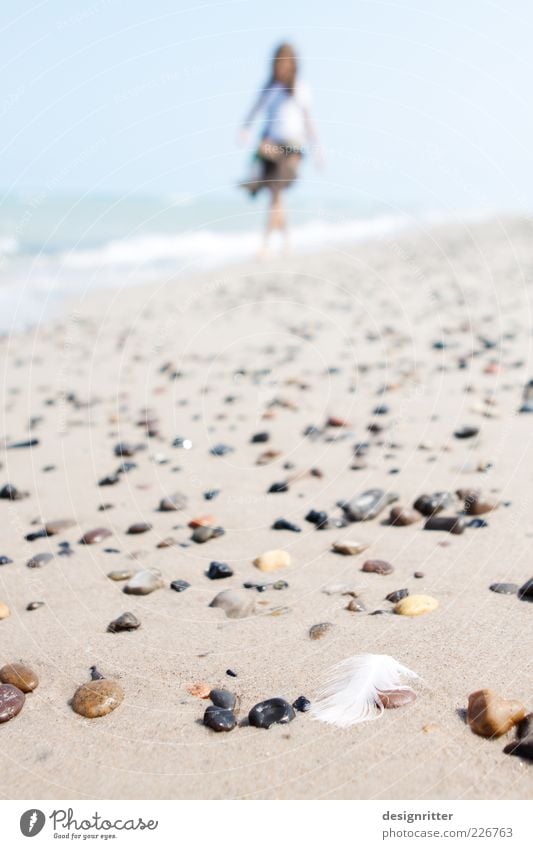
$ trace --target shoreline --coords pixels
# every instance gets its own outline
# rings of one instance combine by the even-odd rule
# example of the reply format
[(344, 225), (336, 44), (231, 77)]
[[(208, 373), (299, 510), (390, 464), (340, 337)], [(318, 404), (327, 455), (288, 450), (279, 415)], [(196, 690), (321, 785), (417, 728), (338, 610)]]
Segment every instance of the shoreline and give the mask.
[[(502, 751), (515, 733), (490, 741), (473, 735), (462, 718), (470, 693), (486, 686), (533, 709), (529, 604), (488, 590), (493, 581), (511, 581), (520, 586), (532, 576), (530, 557), (531, 416), (517, 414), (524, 386), (533, 374), (530, 279), (533, 255), (528, 219), (512, 218), (415, 232), (332, 250), (228, 268), (69, 300), (61, 317), (1, 340), (4, 349), (2, 442), (38, 438), (36, 447), (2, 450), (2, 481), (30, 494), (17, 501), (0, 501), (5, 530), (1, 553), (13, 562), (0, 566), (0, 597), (12, 614), (0, 622), (3, 663), (25, 661), (41, 680), (17, 717), (2, 726), (4, 794), (10, 798), (525, 799), (532, 795), (531, 767)], [(240, 723), (256, 703), (272, 697), (315, 699), (326, 672), (336, 662), (362, 652), (389, 654), (420, 675), (415, 703), (344, 731), (298, 713), (294, 721), (265, 730), (243, 725), (220, 735), (201, 724), (207, 702), (188, 693), (193, 682), (227, 689), (240, 696)], [(337, 503), (374, 487), (395, 492), (406, 509), (423, 493), (479, 488), (500, 506), (485, 516), (488, 527), (468, 527), (462, 535), (425, 531), (421, 520), (403, 528), (386, 524), (388, 510), (369, 521), (318, 530), (304, 518), (312, 509), (341, 517)], [(124, 689), (124, 701), (109, 715), (87, 720), (68, 704), (94, 664)], [(385, 596), (403, 587), (436, 598), (439, 608), (414, 619), (394, 614)], [(165, 585), (146, 595), (127, 595), (109, 571), (159, 569)], [(254, 604), (251, 615), (233, 619), (208, 604), (225, 589), (236, 589)], [(189, 521), (208, 514), (226, 533), (201, 544), (191, 541)], [(272, 574), (261, 573), (252, 561), (271, 549), (287, 550), (292, 564)], [(136, 464), (110, 486), (97, 485), (125, 461), (114, 451), (118, 442), (139, 446), (126, 461)], [(56, 535), (29, 541), (24, 537), (50, 520), (73, 520), (73, 525)], [(109, 633), (108, 624), (129, 610), (142, 624), (129, 633)], [(361, 540), (369, 549), (355, 556), (338, 556), (331, 548), (340, 539)], [(347, 596), (323, 590), (333, 584), (348, 584), (366, 610), (347, 611)], [(395, 569), (387, 576), (360, 571), (368, 557), (388, 561)], [(187, 505), (175, 512), (158, 511), (159, 500), (180, 491)], [(213, 581), (204, 575), (212, 561), (228, 563), (234, 575)], [(80, 546), (80, 536), (100, 526), (112, 532), (101, 542)], [(286, 580), (284, 589), (243, 589), (243, 582)], [(310, 639), (308, 630), (322, 622), (332, 626), (321, 640)], [(280, 516), (300, 527), (299, 533), (271, 528)], [(54, 555), (38, 569), (25, 566), (38, 552)], [(470, 440), (453, 437), (462, 425), (480, 429)], [(368, 443), (367, 455), (354, 462), (354, 444)], [(152, 526), (141, 534), (126, 531), (142, 521)], [(191, 584), (183, 593), (169, 588), (178, 579)], [(272, 484), (289, 480), (287, 491), (268, 492)], [(256, 462), (268, 449), (278, 453), (266, 464)], [(211, 452), (220, 443), (232, 449), (220, 457)], [(39, 599), (46, 604), (30, 612), (26, 604)], [(180, 438), (192, 441), (190, 449), (174, 443)], [(265, 431), (266, 442), (251, 440)]]

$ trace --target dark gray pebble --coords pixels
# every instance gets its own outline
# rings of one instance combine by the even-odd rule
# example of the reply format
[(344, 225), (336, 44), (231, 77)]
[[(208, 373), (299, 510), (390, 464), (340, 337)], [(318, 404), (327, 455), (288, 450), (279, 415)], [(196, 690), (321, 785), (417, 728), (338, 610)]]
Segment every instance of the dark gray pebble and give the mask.
[(403, 588), (396, 591), (391, 592), (386, 596), (386, 600), (393, 603), (396, 603), (409, 595), (409, 591), (407, 588)]
[(0, 499), (13, 500), (19, 500), (28, 496), (28, 492), (23, 492), (19, 490), (14, 486), (10, 484), (5, 484), (0, 491)]
[(0, 557), (0, 566), (9, 564), (13, 562), (9, 557), (3, 555), (1, 556)]
[(27, 611), (32, 611), (44, 606), (45, 603), (41, 601), (35, 601), (29, 603), (26, 608)]
[(120, 616), (108, 625), (107, 631), (113, 633), (136, 630), (140, 627), (141, 623), (133, 613), (125, 612)]
[(269, 440), (270, 436), (268, 432), (260, 432), (253, 435), (250, 442), (254, 444), (259, 443), (265, 443)]
[(232, 693), (224, 689), (213, 689), (208, 696), (216, 707), (232, 710), (235, 708), (236, 700), (236, 696)]
[(289, 491), (289, 486), (288, 482), (284, 481), (282, 482), (276, 482), (271, 485), (268, 490), (269, 493), (283, 493)]
[(294, 709), (299, 712), (306, 712), (310, 709), (311, 705), (310, 700), (303, 696), (299, 696), (292, 704)]
[(234, 451), (234, 448), (226, 444), (220, 443), (211, 448), (210, 453), (214, 456), (221, 457), (226, 455)]
[(531, 578), (523, 584), (518, 591), (518, 597), (523, 600), (533, 601), (533, 578)]
[(490, 590), (497, 593), (506, 594), (510, 594), (514, 595), (518, 592), (519, 588), (517, 584), (511, 583), (499, 582), (490, 585)]
[(275, 697), (256, 704), (250, 711), (248, 717), (250, 725), (255, 727), (268, 729), (274, 724), (286, 724), (295, 718), (295, 712), (293, 707), (284, 699)]
[(178, 579), (171, 582), (170, 588), (178, 592), (182, 592), (186, 590), (186, 589), (190, 587), (190, 583), (182, 579)]
[(428, 517), (443, 510), (444, 508), (452, 505), (454, 501), (454, 496), (448, 492), (437, 492), (432, 494), (423, 494), (417, 498), (413, 505), (414, 509), (423, 515)]
[(213, 580), (223, 579), (229, 577), (233, 576), (233, 571), (230, 566), (226, 563), (216, 561), (212, 561), (207, 572), (207, 577)]
[(236, 720), (235, 716), (231, 710), (222, 708), (215, 705), (209, 705), (205, 711), (203, 721), (206, 726), (217, 732), (230, 732), (236, 725)]
[(99, 486), (110, 486), (115, 484), (119, 482), (120, 478), (119, 474), (115, 472), (101, 479), (98, 483)]
[(272, 529), (279, 530), (285, 530), (293, 532), (301, 532), (301, 528), (287, 520), (282, 518), (281, 518), (273, 522)]
[(53, 554), (47, 552), (37, 554), (28, 560), (26, 564), (30, 568), (38, 568), (49, 562), (53, 559)]

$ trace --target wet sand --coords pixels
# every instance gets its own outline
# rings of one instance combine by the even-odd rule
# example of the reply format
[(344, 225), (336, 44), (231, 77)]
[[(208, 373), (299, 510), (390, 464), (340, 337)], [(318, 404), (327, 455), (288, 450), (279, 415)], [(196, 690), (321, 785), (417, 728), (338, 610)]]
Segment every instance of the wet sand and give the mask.
[[(531, 604), (488, 589), (496, 580), (522, 584), (531, 577), (533, 414), (518, 414), (524, 385), (533, 376), (530, 293), (533, 246), (529, 221), (508, 220), (444, 227), (322, 254), (230, 268), (216, 274), (103, 293), (72, 302), (59, 320), (2, 340), (3, 442), (39, 439), (34, 447), (2, 449), (0, 480), (29, 493), (25, 499), (0, 501), (3, 528), (0, 554), (14, 561), (0, 566), (0, 597), (12, 614), (0, 622), (0, 664), (24, 660), (41, 678), (18, 716), (1, 726), (2, 764), (0, 791), (4, 798), (385, 798), (529, 798), (533, 789), (531, 766), (502, 752), (514, 733), (493, 741), (475, 736), (463, 721), (470, 692), (486, 686), (533, 709)], [(299, 713), (291, 724), (261, 730), (243, 725), (220, 735), (201, 724), (207, 702), (189, 694), (187, 685), (203, 681), (239, 695), (241, 723), (255, 703), (274, 696), (314, 698), (325, 672), (335, 661), (364, 652), (389, 654), (419, 674), (416, 703), (343, 731)], [(369, 521), (320, 530), (304, 519), (311, 508), (341, 518), (338, 502), (375, 487), (395, 492), (408, 508), (420, 494), (477, 487), (500, 506), (483, 517), (489, 524), (457, 535), (423, 529), (423, 520), (403, 528), (386, 524), (388, 510)], [(68, 703), (95, 663), (104, 676), (119, 681), (126, 697), (107, 717), (84, 719)], [(220, 590), (279, 579), (289, 582), (286, 589), (242, 590), (254, 597), (255, 613), (232, 620), (208, 604)], [(106, 575), (112, 570), (160, 569), (165, 586), (145, 596), (128, 595)], [(404, 587), (436, 598), (439, 608), (414, 619), (392, 614), (386, 594)], [(209, 513), (226, 534), (199, 544), (192, 542), (189, 520)], [(290, 553), (292, 565), (268, 576), (252, 564), (263, 551), (280, 548)], [(358, 592), (367, 612), (346, 611), (350, 597), (322, 592), (330, 583), (348, 584)], [(27, 541), (24, 537), (54, 519), (73, 519), (76, 524), (58, 535)], [(107, 625), (127, 610), (139, 617), (142, 627), (129, 633), (107, 633)], [(331, 551), (339, 539), (365, 540), (367, 552), (346, 558)], [(367, 557), (385, 559), (395, 566), (390, 576), (361, 572)], [(187, 496), (186, 509), (160, 513), (159, 500), (177, 491)], [(204, 574), (212, 560), (229, 563), (234, 576), (212, 581)], [(79, 545), (81, 535), (100, 526), (113, 534), (95, 545)], [(136, 463), (111, 486), (97, 485), (124, 462)], [(324, 621), (334, 625), (321, 640), (310, 640), (308, 628)], [(114, 456), (119, 441), (144, 446), (131, 457)], [(55, 557), (38, 568), (27, 568), (29, 558), (49, 551)], [(302, 532), (271, 530), (280, 516), (296, 524)], [(480, 429), (476, 437), (456, 439), (453, 432), (468, 424)], [(269, 493), (270, 485), (297, 476), (285, 492)], [(137, 521), (153, 525), (145, 534), (125, 533)], [(369, 442), (366, 457), (354, 462), (354, 445)], [(257, 465), (258, 457), (268, 449), (279, 453), (269, 464)], [(168, 585), (179, 578), (191, 586), (178, 594)], [(221, 457), (210, 452), (219, 443), (234, 449)], [(192, 442), (191, 449), (172, 445), (178, 436)], [(250, 442), (261, 431), (269, 434), (267, 443)], [(37, 610), (25, 610), (31, 601), (45, 601)], [(462, 509), (458, 498), (447, 515)], [(169, 536), (176, 544), (157, 548)], [(327, 426), (331, 416), (344, 426)]]

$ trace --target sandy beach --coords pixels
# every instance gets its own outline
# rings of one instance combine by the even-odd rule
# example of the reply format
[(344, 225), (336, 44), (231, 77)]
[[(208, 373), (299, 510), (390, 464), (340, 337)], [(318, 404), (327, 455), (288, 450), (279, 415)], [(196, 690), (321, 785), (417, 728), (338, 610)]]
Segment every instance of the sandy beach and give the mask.
[[(515, 731), (492, 741), (473, 734), (464, 719), (469, 693), (486, 687), (533, 710), (531, 604), (515, 595), (489, 591), (495, 581), (522, 585), (533, 576), (532, 452), (533, 414), (518, 414), (524, 386), (533, 376), (530, 293), (533, 246), (530, 222), (519, 218), (435, 227), (324, 253), (251, 263), (199, 276), (77, 297), (57, 320), (1, 340), (3, 412), (0, 487), (10, 484), (27, 497), (0, 500), (2, 523), (0, 599), (11, 613), (0, 621), (0, 665), (24, 661), (40, 678), (18, 716), (1, 726), (2, 766), (0, 793), (5, 799), (526, 799), (533, 793), (531, 765), (504, 752)], [(365, 652), (390, 655), (419, 674), (414, 703), (343, 731), (297, 711), (294, 721), (265, 730), (247, 726), (247, 713), (256, 703), (278, 695), (291, 703), (302, 694), (312, 702), (328, 669), (342, 659)], [(422, 494), (477, 488), (498, 507), (482, 516), (487, 526), (469, 527), (461, 534), (424, 530), (424, 518), (402, 528), (388, 523), (389, 508), (373, 519), (335, 528), (344, 513), (337, 504), (375, 487), (394, 494), (406, 509)], [(93, 666), (124, 689), (124, 701), (107, 716), (89, 720), (74, 712), (69, 702)], [(201, 681), (239, 696), (238, 726), (218, 735), (201, 722), (208, 702), (191, 694), (187, 688)], [(403, 588), (437, 599), (438, 609), (414, 618), (394, 614), (386, 595)], [(159, 569), (164, 585), (147, 595), (131, 595), (108, 572)], [(251, 610), (241, 619), (209, 605), (218, 592), (238, 589)], [(273, 573), (262, 573), (252, 561), (272, 548), (289, 552), (292, 564)], [(188, 523), (203, 516), (226, 533), (195, 543)], [(141, 621), (138, 630), (112, 634), (107, 625), (128, 610)], [(338, 540), (359, 540), (369, 547), (359, 555), (343, 556), (331, 551)], [(48, 522), (66, 519), (73, 524), (55, 535), (25, 539)], [(361, 571), (368, 557), (389, 561), (395, 570), (386, 575)], [(214, 560), (228, 564), (234, 575), (213, 581), (204, 574)], [(305, 518), (311, 510), (327, 512), (333, 526), (320, 530)], [(81, 536), (99, 527), (111, 532), (100, 543), (80, 545)], [(182, 510), (160, 511), (160, 501), (178, 493)], [(321, 640), (310, 639), (309, 628), (324, 621), (331, 625)], [(271, 528), (280, 517), (298, 526), (300, 532)], [(260, 592), (244, 582), (289, 584)], [(45, 552), (54, 556), (34, 569), (27, 562)], [(456, 495), (445, 515), (458, 515), (463, 504)], [(127, 533), (136, 522), (152, 526), (143, 533)], [(119, 456), (118, 443), (132, 445), (132, 456)], [(178, 579), (190, 584), (182, 593), (169, 588)], [(469, 439), (453, 436), (464, 426), (474, 429)], [(346, 609), (356, 596), (364, 610)], [(39, 441), (29, 448), (15, 445), (32, 438)]]

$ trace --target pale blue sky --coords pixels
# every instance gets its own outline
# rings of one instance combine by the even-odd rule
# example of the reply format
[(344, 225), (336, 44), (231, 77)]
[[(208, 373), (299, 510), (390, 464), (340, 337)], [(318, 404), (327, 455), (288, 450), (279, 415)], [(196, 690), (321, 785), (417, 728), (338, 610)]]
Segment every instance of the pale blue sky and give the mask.
[(235, 145), (237, 128), (258, 86), (265, 80), (271, 48), (281, 39), (293, 40), (301, 53), (302, 74), (312, 86), (315, 114), (329, 165), (321, 174), (307, 165), (302, 190), (320, 198), (342, 193), (371, 205), (478, 208), (481, 204), (506, 209), (533, 207), (533, 118), (531, 105), (533, 21), (532, 0), (387, 0), (291, 0), (235, 0), (207, 3), (190, 0), (3, 0), (0, 15), (0, 188), (13, 191), (42, 188), (59, 193), (83, 191), (226, 195), (244, 170), (245, 156)]

